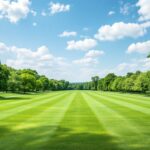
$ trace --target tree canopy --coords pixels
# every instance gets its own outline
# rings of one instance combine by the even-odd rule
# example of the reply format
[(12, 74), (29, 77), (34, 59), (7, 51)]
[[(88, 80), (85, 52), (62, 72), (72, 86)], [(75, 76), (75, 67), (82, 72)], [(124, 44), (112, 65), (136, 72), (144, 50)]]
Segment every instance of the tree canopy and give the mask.
[(144, 72), (142, 72), (138, 71), (134, 73), (130, 72), (126, 74), (128, 75), (122, 76), (118, 76), (113, 73), (110, 73), (103, 78), (98, 77), (100, 76), (95, 76), (90, 79), (92, 80), (88, 82), (78, 83), (68, 83), (70, 82), (64, 80), (60, 80), (50, 79), (43, 75), (39, 75), (36, 70), (26, 69), (17, 70), (12, 68), (5, 65), (0, 64), (0, 91), (23, 92), (22, 93), (30, 92), (34, 92), (52, 90), (52, 91), (59, 90), (91, 90), (112, 91), (133, 92), (139, 92), (144, 93), (148, 91), (150, 91), (150, 71)]

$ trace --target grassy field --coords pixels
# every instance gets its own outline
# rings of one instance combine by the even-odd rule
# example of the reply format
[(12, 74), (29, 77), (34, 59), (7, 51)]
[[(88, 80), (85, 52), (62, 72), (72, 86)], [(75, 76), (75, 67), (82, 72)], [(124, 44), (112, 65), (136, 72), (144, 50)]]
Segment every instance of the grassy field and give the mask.
[(150, 150), (150, 98), (143, 95), (127, 94), (105, 92), (85, 91), (63, 91), (61, 92), (53, 92), (41, 94), (22, 95), (18, 94), (10, 94), (0, 93), (0, 150)]

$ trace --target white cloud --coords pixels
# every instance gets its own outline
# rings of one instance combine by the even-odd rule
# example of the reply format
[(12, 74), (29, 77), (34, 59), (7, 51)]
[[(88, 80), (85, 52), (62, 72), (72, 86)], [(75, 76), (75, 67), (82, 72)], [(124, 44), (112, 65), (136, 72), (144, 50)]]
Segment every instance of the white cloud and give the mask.
[(138, 59), (130, 60), (128, 62), (124, 62), (119, 64), (113, 68), (111, 69), (107, 69), (100, 72), (99, 74), (103, 76), (107, 75), (109, 73), (114, 73), (118, 75), (125, 75), (129, 72), (135, 72), (139, 70), (142, 71), (146, 71), (150, 69), (150, 59), (146, 58), (142, 59)]
[(84, 50), (82, 51), (88, 50), (96, 46), (97, 44), (96, 40), (92, 39), (88, 38), (90, 39), (86, 39), (77, 41), (71, 40), (73, 41), (68, 41), (67, 44), (67, 49), (70, 50)]
[(138, 66), (136, 65), (138, 64), (130, 63), (132, 64), (126, 63), (122, 63), (117, 66), (116, 70), (120, 72), (126, 70), (130, 70)]
[(142, 42), (134, 43), (130, 45), (129, 46), (127, 52), (128, 53), (136, 52), (141, 53), (146, 53), (150, 52), (150, 41), (145, 41), (147, 42)]
[(65, 37), (76, 36), (77, 34), (77, 32), (73, 31), (71, 32), (65, 31), (58, 36), (60, 37)]
[[(0, 55), (0, 58), (4, 58), (1, 56), (5, 55), (6, 56), (5, 61), (6, 64), (17, 69), (29, 68), (37, 70), (40, 74), (44, 74), (51, 78), (60, 79), (66, 79), (68, 68), (71, 65), (64, 59), (66, 58), (58, 57), (54, 56), (46, 46), (42, 46), (33, 51), (33, 50), (26, 48), (19, 48), (15, 46), (7, 46), (6, 44), (2, 43), (0, 43), (0, 53), (3, 53), (3, 55)], [(4, 59), (3, 60), (4, 62)]]
[(84, 65), (88, 66), (91, 65), (98, 64), (98, 57), (104, 54), (104, 52), (103, 51), (95, 50), (91, 50), (89, 51), (85, 54), (83, 58), (76, 60), (73, 61), (74, 64)]
[(146, 27), (147, 29), (150, 25), (150, 24), (147, 24), (143, 23), (145, 24), (130, 23), (118, 22), (111, 25), (105, 25), (99, 28), (98, 32), (95, 36), (96, 39), (103, 41), (113, 41), (118, 39), (122, 39), (126, 37), (135, 38), (145, 35), (147, 32)]
[(36, 22), (32, 22), (34, 23), (32, 24), (34, 27), (38, 25), (37, 24)]
[(86, 66), (96, 64), (98, 63), (97, 59), (94, 59), (90, 57), (83, 57), (83, 58), (76, 60), (73, 61), (74, 64), (84, 65), (88, 65)]
[(85, 57), (91, 57), (92, 58), (100, 56), (104, 54), (104, 52), (103, 51), (95, 50), (91, 50), (85, 54)]
[(30, 9), (29, 7), (31, 3), (30, 0), (18, 0), (16, 1), (0, 0), (0, 14), (1, 18), (6, 18), (12, 23), (17, 23), (20, 19), (25, 18), (28, 14), (29, 12), (30, 14)]
[(150, 0), (138, 0), (138, 4), (137, 2), (136, 6), (139, 7), (138, 14), (140, 15), (139, 20), (140, 21), (145, 21), (150, 20)]
[(113, 73), (114, 72), (119, 75), (124, 75), (128, 72), (136, 72), (138, 70), (142, 71), (146, 71), (150, 69), (150, 59), (145, 58), (143, 59), (136, 59), (133, 61), (129, 62), (125, 62), (120, 64), (115, 68), (113, 69)]
[(41, 13), (41, 15), (45, 17), (46, 16), (47, 16), (46, 12), (43, 10)]
[(8, 51), (9, 50), (7, 46), (3, 43), (0, 42), (0, 53), (3, 53)]
[(113, 11), (109, 11), (108, 14), (110, 16), (114, 15), (116, 13)]
[(51, 2), (50, 4), (50, 8), (51, 14), (54, 14), (62, 12), (66, 12), (70, 10), (70, 5), (68, 4), (55, 3)]

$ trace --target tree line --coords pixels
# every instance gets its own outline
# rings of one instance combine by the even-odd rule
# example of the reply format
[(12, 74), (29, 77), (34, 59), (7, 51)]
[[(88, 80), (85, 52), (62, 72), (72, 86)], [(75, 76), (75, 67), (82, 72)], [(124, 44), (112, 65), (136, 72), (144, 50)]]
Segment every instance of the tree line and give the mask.
[(17, 70), (13, 68), (9, 67), (6, 65), (0, 64), (0, 91), (23, 92), (23, 93), (30, 92), (34, 92), (51, 90), (55, 91), (56, 90), (67, 90), (69, 86), (69, 82), (64, 80), (60, 80), (60, 81), (53, 79), (49, 79), (45, 76), (43, 75), (39, 75), (35, 70), (27, 69)]
[(24, 93), (29, 92), (34, 92), (52, 90), (52, 91), (59, 90), (93, 90), (106, 91), (127, 92), (139, 92), (144, 93), (148, 91), (150, 91), (150, 71), (144, 72), (136, 71), (138, 72), (132, 73), (127, 73), (127, 75), (123, 76), (118, 76), (113, 73), (110, 73), (103, 78), (101, 78), (97, 76), (92, 77), (90, 82), (78, 83), (69, 83), (68, 81), (62, 80), (48, 79), (46, 76), (37, 74), (37, 71), (29, 69), (25, 69), (17, 70), (6, 65), (0, 64), (0, 91), (22, 92)]
[(103, 78), (99, 78), (98, 76), (95, 76), (90, 79), (92, 80), (91, 82), (79, 83), (75, 83), (71, 85), (72, 87), (72, 89), (89, 90), (109, 91), (124, 92), (137, 92), (144, 93), (150, 91), (150, 71), (144, 72), (136, 71), (138, 72), (132, 73), (127, 73), (127, 75), (125, 76), (118, 76), (113, 73), (110, 73)]

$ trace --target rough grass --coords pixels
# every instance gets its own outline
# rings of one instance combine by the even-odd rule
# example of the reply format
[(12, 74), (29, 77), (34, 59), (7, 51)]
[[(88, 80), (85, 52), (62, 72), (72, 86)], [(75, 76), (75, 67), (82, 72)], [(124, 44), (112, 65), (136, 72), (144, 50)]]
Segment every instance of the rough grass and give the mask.
[(150, 97), (136, 94), (126, 94), (106, 92), (84, 91), (63, 91), (61, 92), (40, 93), (35, 95), (8, 94), (0, 93), (0, 150), (150, 150)]

